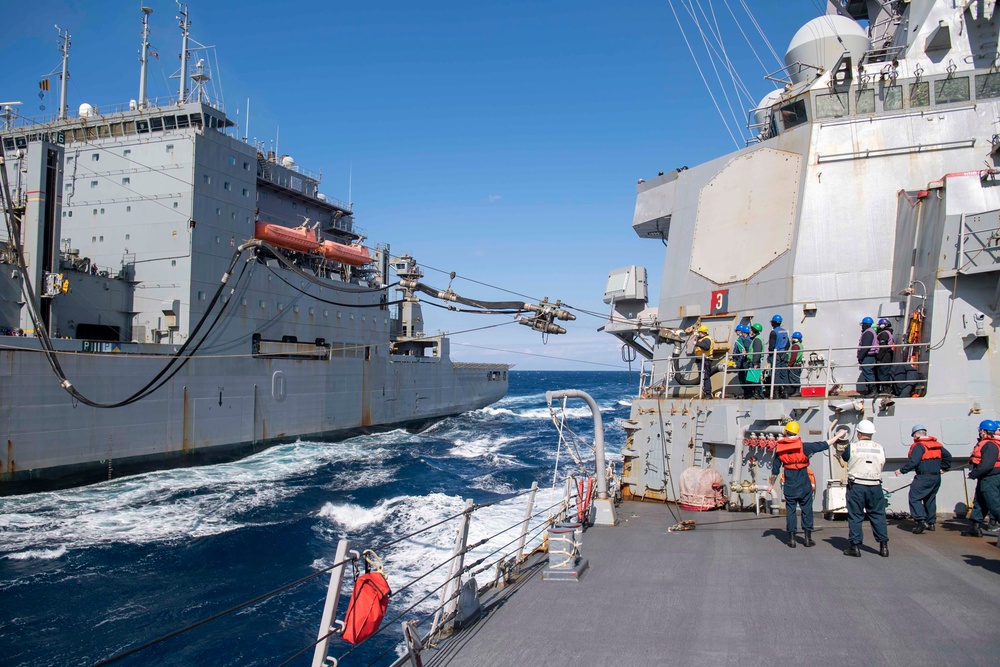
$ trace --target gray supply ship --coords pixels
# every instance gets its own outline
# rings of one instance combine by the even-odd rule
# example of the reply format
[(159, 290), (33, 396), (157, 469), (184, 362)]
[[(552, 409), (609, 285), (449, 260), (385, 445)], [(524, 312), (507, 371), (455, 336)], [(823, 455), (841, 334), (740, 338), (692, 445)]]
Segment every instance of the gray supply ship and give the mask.
[[(643, 383), (631, 411), (623, 472), (625, 498), (681, 501), (680, 476), (688, 467), (715, 471), (721, 494), (709, 503), (766, 509), (782, 507), (780, 486), (765, 494), (775, 442), (786, 421), (799, 421), (803, 441), (826, 440), (838, 426), (872, 420), (889, 459), (884, 473), (893, 474), (907, 459), (913, 424), (924, 424), (963, 465), (976, 441), (977, 423), (1000, 414), (1000, 366), (996, 325), (1000, 304), (1000, 181), (998, 177), (1000, 98), (997, 16), (994, 3), (915, 0), (908, 2), (832, 2), (830, 12), (807, 23), (792, 38), (782, 70), (767, 77), (780, 85), (748, 114), (755, 136), (744, 149), (692, 167), (677, 169), (639, 183), (633, 225), (636, 235), (667, 246), (658, 305), (648, 307), (645, 268), (633, 266), (611, 272), (604, 297), (613, 314), (604, 329), (643, 359)], [(775, 314), (804, 337), (801, 387), (782, 386), (781, 357), (770, 353), (764, 365), (763, 400), (745, 400), (733, 356), (737, 325), (762, 324), (765, 346)], [(890, 375), (877, 394), (858, 395), (860, 321), (887, 319), (895, 333)], [(828, 513), (845, 512), (846, 469), (835, 455), (815, 460), (816, 507)], [(937, 508), (944, 513), (970, 504), (973, 485), (956, 469), (944, 475)], [(714, 343), (711, 367), (712, 399), (701, 399), (700, 365), (691, 345), (703, 325)], [(906, 491), (891, 496), (890, 510), (907, 511)]]
[(85, 102), (73, 118), (66, 99), (70, 35), (61, 31), (62, 72), (59, 114), (49, 119), (21, 118), (12, 105), (5, 106), (1, 135), (6, 226), (0, 231), (0, 332), (0, 452), (0, 494), (77, 483), (155, 467), (221, 460), (306, 436), (327, 438), (396, 427), (419, 429), (445, 417), (489, 405), (506, 394), (508, 365), (452, 362), (447, 336), (425, 334), (418, 292), (481, 311), (524, 313), (519, 321), (543, 333), (564, 332), (553, 320), (573, 318), (555, 305), (476, 301), (422, 284), (418, 263), (407, 255), (393, 256), (387, 246), (366, 247), (352, 207), (320, 192), (320, 178), (286, 157), (239, 139), (235, 125), (212, 95), (212, 72), (189, 43), (186, 7), (181, 12), (182, 43), (178, 98), (154, 103), (145, 94), (151, 9), (143, 8), (140, 86), (138, 98), (116, 109), (98, 109)]

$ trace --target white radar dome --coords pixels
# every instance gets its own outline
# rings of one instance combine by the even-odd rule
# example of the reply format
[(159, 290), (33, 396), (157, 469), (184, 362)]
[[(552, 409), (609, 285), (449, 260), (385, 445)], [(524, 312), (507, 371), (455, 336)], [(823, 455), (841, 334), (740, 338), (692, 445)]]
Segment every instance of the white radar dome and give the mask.
[[(871, 48), (871, 43), (864, 28), (852, 19), (837, 15), (828, 15), (813, 19), (807, 23), (793, 36), (785, 55), (785, 63), (790, 66), (796, 62), (821, 67), (828, 72), (836, 65), (844, 51), (849, 51), (855, 66), (864, 53)], [(813, 78), (816, 72), (808, 67), (796, 72), (794, 67), (790, 74), (792, 81), (796, 83)]]
[(95, 109), (90, 103), (84, 103), (79, 106), (78, 113), (79, 117), (92, 117), (95, 113)]
[(753, 113), (753, 121), (756, 128), (761, 128), (767, 119), (769, 110), (781, 97), (782, 91), (776, 88), (763, 97)]
[(290, 169), (294, 168), (296, 164), (293, 158), (288, 155), (284, 155), (281, 159), (281, 166)]

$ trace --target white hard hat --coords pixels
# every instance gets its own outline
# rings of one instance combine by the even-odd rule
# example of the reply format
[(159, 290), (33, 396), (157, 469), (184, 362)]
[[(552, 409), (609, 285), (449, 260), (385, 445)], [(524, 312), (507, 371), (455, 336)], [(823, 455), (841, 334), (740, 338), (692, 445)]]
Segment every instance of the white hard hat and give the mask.
[(862, 434), (873, 435), (875, 432), (875, 427), (872, 421), (868, 420), (863, 420), (858, 423), (856, 430), (857, 432)]

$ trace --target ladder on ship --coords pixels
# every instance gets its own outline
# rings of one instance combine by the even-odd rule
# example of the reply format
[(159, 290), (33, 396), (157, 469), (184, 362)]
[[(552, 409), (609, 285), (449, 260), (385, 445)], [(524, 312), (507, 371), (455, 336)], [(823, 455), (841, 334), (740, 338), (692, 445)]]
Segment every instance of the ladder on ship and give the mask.
[(691, 465), (699, 468), (703, 468), (705, 463), (704, 435), (704, 430), (707, 419), (707, 411), (700, 409), (696, 413), (693, 437), (692, 456)]

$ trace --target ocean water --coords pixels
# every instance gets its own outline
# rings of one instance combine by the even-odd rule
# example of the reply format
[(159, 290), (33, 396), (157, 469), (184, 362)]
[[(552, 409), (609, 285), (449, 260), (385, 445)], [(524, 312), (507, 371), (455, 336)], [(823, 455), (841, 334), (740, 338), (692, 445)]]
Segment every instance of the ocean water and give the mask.
[[(0, 666), (86, 665), (96, 663), (284, 586), (333, 563), (338, 540), (345, 535), (356, 549), (373, 548), (383, 558), (389, 584), (395, 591), (450, 555), (458, 523), (450, 521), (390, 547), (381, 546), (461, 511), (469, 498), (477, 503), (498, 502), (476, 513), (470, 529), (470, 543), (489, 537), (524, 519), (525, 492), (536, 480), (540, 487), (536, 508), (554, 504), (562, 493), (552, 485), (559, 438), (545, 401), (545, 390), (578, 389), (588, 392), (601, 407), (609, 459), (619, 461), (625, 434), (617, 421), (627, 417), (638, 376), (622, 372), (513, 372), (507, 397), (492, 406), (445, 420), (419, 435), (397, 431), (329, 443), (304, 441), (273, 448), (233, 463), (150, 473), (71, 490), (0, 499)], [(113, 663), (120, 665), (280, 665), (316, 639), (329, 576), (323, 575)], [(390, 598), (387, 621), (413, 607), (402, 619), (426, 617), (440, 598), (434, 591), (445, 578), (444, 568)], [(341, 665), (389, 665), (396, 657), (401, 633), (398, 621), (342, 659)], [(567, 426), (590, 443), (594, 425), (587, 404), (577, 398), (568, 402)], [(477, 549), (473, 559), (516, 537), (514, 530)], [(558, 476), (577, 471), (565, 451), (561, 451)], [(335, 637), (329, 654), (339, 658), (352, 647)], [(310, 665), (311, 649), (289, 664)], [(348, 594), (354, 577), (348, 573), (344, 587)], [(492, 569), (479, 576), (480, 584), (493, 575)]]

